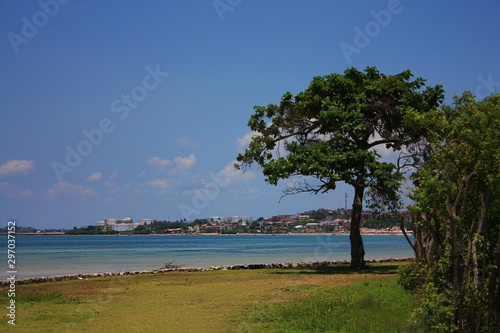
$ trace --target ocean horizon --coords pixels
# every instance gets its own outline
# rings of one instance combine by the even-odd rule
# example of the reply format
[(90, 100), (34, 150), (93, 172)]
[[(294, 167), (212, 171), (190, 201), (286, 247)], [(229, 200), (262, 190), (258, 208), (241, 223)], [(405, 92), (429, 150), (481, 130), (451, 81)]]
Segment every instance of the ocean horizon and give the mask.
[[(153, 270), (163, 268), (167, 262), (184, 267), (196, 267), (207, 268), (213, 266), (302, 262), (341, 261), (350, 259), (350, 248), (349, 235), (317, 234), (261, 234), (215, 235), (136, 235), (132, 236), (112, 235), (51, 236), (47, 235), (28, 236), (16, 235), (16, 278), (30, 278), (71, 274), (81, 274), (146, 270)], [(363, 235), (365, 260), (414, 257), (414, 252), (403, 235)], [(0, 237), (0, 248), (7, 248), (6, 237)], [(2, 281), (6, 279), (8, 269), (4, 268)]]

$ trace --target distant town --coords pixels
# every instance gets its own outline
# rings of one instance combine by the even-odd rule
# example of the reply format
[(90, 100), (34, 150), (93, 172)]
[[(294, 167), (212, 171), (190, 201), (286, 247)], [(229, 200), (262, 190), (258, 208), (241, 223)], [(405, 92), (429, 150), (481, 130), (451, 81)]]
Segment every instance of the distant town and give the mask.
[[(130, 235), (153, 234), (258, 234), (318, 233), (344, 234), (350, 232), (350, 218), (351, 210), (341, 209), (319, 209), (290, 215), (278, 215), (267, 218), (261, 217), (255, 219), (251, 216), (210, 216), (205, 219), (197, 219), (193, 221), (180, 220), (174, 221), (158, 220), (145, 218), (134, 221), (132, 217), (116, 218), (107, 218), (86, 226), (76, 227), (70, 230), (59, 229), (39, 230), (30, 227), (26, 228), (19, 227), (16, 233), (21, 234), (38, 235), (42, 234), (65, 235), (132, 234)], [(362, 224), (361, 233), (366, 234), (402, 234), (401, 225), (401, 219), (405, 220), (405, 228), (411, 233), (409, 213), (405, 212), (396, 216), (390, 213), (378, 215), (368, 210), (362, 213)]]

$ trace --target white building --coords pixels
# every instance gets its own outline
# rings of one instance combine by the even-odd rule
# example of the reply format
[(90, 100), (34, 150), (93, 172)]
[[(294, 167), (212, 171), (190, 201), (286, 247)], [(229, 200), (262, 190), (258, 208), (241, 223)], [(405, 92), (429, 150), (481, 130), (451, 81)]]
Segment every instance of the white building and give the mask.
[(140, 219), (135, 223), (138, 225), (149, 225), (154, 223), (156, 221), (152, 219)]
[(212, 223), (220, 224), (224, 222), (225, 221), (224, 217), (220, 216), (211, 216), (207, 218), (207, 222)]
[(207, 218), (207, 222), (211, 223), (209, 222), (215, 223), (218, 225), (229, 224), (234, 225), (241, 224), (242, 226), (246, 226), (250, 225), (253, 221), (253, 217), (251, 216), (228, 216), (224, 217), (220, 216), (211, 216)]
[(121, 232), (126, 231), (133, 231), (131, 230), (135, 229), (136, 225), (135, 223), (119, 223), (117, 224), (116, 224), (111, 227), (113, 231)]
[(137, 226), (142, 225), (150, 225), (156, 221), (152, 219), (141, 219), (134, 223), (133, 219), (129, 217), (126, 217), (122, 219), (115, 219), (115, 218), (96, 221), (96, 226), (100, 226), (115, 231), (121, 232), (126, 231), (130, 231), (134, 230)]
[(232, 224), (240, 224), (244, 226), (251, 225), (253, 221), (253, 217), (251, 216), (230, 216), (232, 217), (228, 217), (228, 222)]

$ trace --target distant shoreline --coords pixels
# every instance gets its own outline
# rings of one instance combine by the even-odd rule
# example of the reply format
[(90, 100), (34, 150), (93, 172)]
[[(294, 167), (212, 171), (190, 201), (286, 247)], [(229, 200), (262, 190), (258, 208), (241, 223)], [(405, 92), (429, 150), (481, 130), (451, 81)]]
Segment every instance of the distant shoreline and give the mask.
[[(329, 233), (325, 232), (315, 233), (250, 233), (230, 234), (208, 233), (179, 233), (149, 234), (88, 234), (72, 235), (68, 235), (64, 233), (17, 233), (16, 236), (121, 236), (119, 237), (128, 236), (305, 236), (348, 236), (350, 233)], [(397, 236), (404, 236), (403, 232), (362, 232), (361, 235), (374, 235)], [(7, 233), (0, 233), (0, 236), (5, 236)], [(409, 236), (413, 233), (408, 232)]]

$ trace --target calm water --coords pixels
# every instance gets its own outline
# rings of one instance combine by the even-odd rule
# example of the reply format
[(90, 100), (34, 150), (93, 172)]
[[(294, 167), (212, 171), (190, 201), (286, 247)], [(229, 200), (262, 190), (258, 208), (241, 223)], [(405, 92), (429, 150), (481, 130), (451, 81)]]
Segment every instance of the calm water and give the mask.
[[(18, 278), (76, 273), (113, 272), (161, 268), (167, 260), (188, 267), (206, 267), (216, 265), (229, 265), (259, 263), (276, 263), (310, 261), (328, 261), (350, 259), (349, 235), (261, 235), (217, 236), (212, 236), (16, 236), (16, 266)], [(364, 235), (366, 259), (410, 257), (414, 254), (403, 236)], [(7, 264), (7, 246), (6, 237), (2, 236), (0, 240), (0, 251), (5, 257), (2, 271), (0, 276), (2, 280), (6, 278)]]

